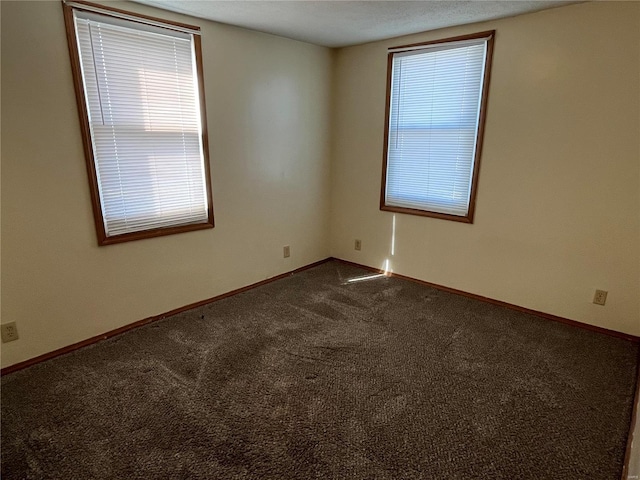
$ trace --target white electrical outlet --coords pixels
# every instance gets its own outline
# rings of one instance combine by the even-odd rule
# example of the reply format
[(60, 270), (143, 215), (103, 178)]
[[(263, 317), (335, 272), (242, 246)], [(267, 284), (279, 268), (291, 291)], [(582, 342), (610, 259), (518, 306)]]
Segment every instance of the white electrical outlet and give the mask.
[(606, 302), (608, 292), (603, 290), (596, 290), (594, 295), (593, 302), (595, 304), (599, 305), (604, 306)]
[(5, 343), (17, 340), (19, 337), (16, 324), (15, 322), (9, 322), (11, 323), (1, 324), (1, 335), (2, 343)]
[(360, 251), (362, 247), (362, 244), (360, 239), (355, 239), (354, 246), (355, 250)]
[(290, 257), (290, 246), (287, 245), (283, 247), (283, 254), (284, 258), (286, 258)]

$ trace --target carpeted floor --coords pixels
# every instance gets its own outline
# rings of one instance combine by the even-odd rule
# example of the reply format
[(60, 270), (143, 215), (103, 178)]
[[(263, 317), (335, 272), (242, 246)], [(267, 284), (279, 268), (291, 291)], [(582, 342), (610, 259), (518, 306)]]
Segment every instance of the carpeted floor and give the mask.
[(353, 282), (371, 273), (334, 261), (307, 271), (133, 331), (2, 378), (2, 479), (283, 479), (620, 479), (636, 378), (638, 346), (633, 343), (501, 308), (394, 278), (379, 277)]

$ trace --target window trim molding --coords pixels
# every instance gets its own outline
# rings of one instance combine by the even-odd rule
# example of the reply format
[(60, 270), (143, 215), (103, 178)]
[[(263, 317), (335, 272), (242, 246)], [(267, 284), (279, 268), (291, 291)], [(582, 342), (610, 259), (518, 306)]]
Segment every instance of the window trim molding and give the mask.
[[(387, 75), (385, 109), (384, 138), (381, 187), (380, 194), (380, 210), (385, 211), (442, 219), (472, 224), (474, 219), (478, 180), (485, 125), (486, 114), (489, 92), (491, 68), (494, 44), (495, 30), (491, 30), (476, 33), (425, 42), (389, 47), (389, 52), (387, 58)], [(469, 200), (469, 208), (466, 216), (460, 216), (411, 208), (386, 205), (386, 191), (388, 152), (391, 90), (393, 63), (394, 55), (401, 52), (431, 45), (477, 39), (488, 37), (487, 44), (486, 60), (483, 73), (483, 87), (481, 95), (477, 137)]]
[(84, 90), (74, 22), (73, 10), (100, 11), (101, 14), (113, 16), (126, 15), (132, 21), (137, 18), (141, 24), (149, 24), (145, 20), (163, 24), (169, 29), (174, 26), (200, 32), (200, 27), (167, 20), (79, 0), (73, 0), (71, 5), (62, 0), (62, 5), (73, 80), (89, 183), (93, 214), (98, 243), (101, 246), (192, 231), (215, 228), (208, 136), (201, 42), (200, 34), (193, 34), (195, 58), (195, 66), (199, 91), (201, 134), (205, 179), (205, 187), (208, 206), (208, 217), (206, 222), (200, 223), (158, 228), (110, 236), (106, 234), (100, 196), (87, 107)]

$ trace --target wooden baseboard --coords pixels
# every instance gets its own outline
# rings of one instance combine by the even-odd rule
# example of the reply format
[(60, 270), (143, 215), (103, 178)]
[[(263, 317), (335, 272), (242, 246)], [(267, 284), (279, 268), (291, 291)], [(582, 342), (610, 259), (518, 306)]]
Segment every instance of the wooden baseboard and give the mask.
[(640, 344), (640, 337), (595, 326), (523, 307), (487, 297), (440, 285), (395, 273), (337, 258), (331, 257), (325, 259), (247, 286), (239, 288), (223, 294), (174, 309), (158, 315), (146, 318), (82, 341), (0, 369), (0, 376), (25, 368), (29, 366), (70, 352), (83, 347), (120, 334), (155, 321), (232, 296), (317, 266), (332, 260), (336, 260), (371, 272), (379, 273), (413, 282), (496, 305), (505, 307), (513, 310), (538, 316), (546, 319), (563, 323), (634, 342)]
[(138, 327), (154, 322), (179, 313), (211, 303), (255, 288), (298, 273), (317, 266), (332, 260), (330, 257), (296, 269), (228, 292), (220, 295), (177, 308), (161, 314), (143, 319), (82, 341), (38, 356), (6, 367), (0, 370), (0, 375), (6, 375), (33, 365), (71, 352), (81, 348), (126, 332)]
[(596, 326), (535, 310), (498, 300), (429, 282), (376, 268), (337, 258), (333, 258), (341, 262), (376, 273), (381, 273), (391, 277), (399, 278), (447, 292), (456, 294), (488, 303), (504, 307), (524, 313), (530, 314), (550, 320), (566, 324), (637, 343), (640, 343), (640, 337)]

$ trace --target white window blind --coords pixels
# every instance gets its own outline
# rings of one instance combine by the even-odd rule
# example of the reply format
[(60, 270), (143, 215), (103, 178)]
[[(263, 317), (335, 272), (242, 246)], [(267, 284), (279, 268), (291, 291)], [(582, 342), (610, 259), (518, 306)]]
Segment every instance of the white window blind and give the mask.
[(209, 210), (203, 151), (198, 82), (192, 34), (83, 11), (74, 11), (75, 27), (103, 220), (107, 237), (159, 228), (207, 222)]
[(487, 37), (467, 41), (438, 44), (413, 50), (393, 53), (388, 124), (385, 205), (408, 208), (464, 217), (468, 215), (476, 148), (487, 48)]

